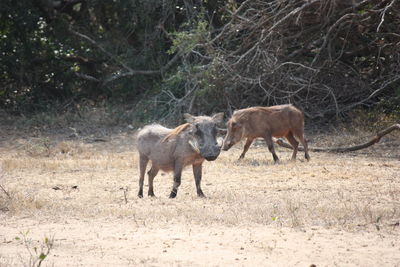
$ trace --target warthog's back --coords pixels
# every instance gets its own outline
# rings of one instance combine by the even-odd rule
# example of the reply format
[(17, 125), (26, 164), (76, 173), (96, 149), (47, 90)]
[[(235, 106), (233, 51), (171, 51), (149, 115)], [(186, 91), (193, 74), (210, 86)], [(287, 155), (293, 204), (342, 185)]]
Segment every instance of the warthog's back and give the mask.
[(140, 130), (137, 136), (137, 144), (139, 152), (144, 153), (142, 154), (148, 155), (150, 154), (153, 147), (165, 138), (168, 134), (172, 132), (172, 129), (167, 128), (157, 124), (156, 124), (146, 126), (141, 130)]
[(289, 113), (293, 113), (291, 112), (302, 114), (302, 112), (291, 104), (287, 104), (283, 105), (278, 105), (274, 106), (266, 107), (259, 106), (242, 109), (234, 112), (233, 116), (241, 117), (250, 114), (257, 113), (272, 114), (270, 115), (276, 114)]

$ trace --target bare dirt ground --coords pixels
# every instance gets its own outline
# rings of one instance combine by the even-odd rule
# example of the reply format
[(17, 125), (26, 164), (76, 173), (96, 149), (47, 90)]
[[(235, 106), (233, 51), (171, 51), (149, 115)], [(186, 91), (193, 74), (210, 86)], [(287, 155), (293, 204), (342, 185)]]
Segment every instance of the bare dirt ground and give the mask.
[[(0, 141), (0, 266), (14, 266), (39, 265), (41, 253), (44, 266), (281, 266), (400, 266), (400, 134), (392, 134), (373, 147), (357, 152), (344, 154), (312, 153), (310, 162), (305, 162), (303, 153), (299, 153), (297, 162), (289, 162), (291, 152), (283, 148), (276, 148), (282, 163), (274, 165), (270, 154), (262, 144), (251, 148), (243, 161), (237, 161), (243, 144), (235, 146), (228, 152), (222, 152), (217, 161), (204, 163), (203, 190), (207, 198), (197, 198), (191, 168), (184, 170), (181, 186), (176, 199), (167, 199), (172, 183), (172, 174), (159, 174), (155, 180), (155, 198), (137, 198), (138, 168), (133, 133), (125, 131), (108, 136), (106, 142), (98, 142), (94, 139), (53, 135), (47, 136), (35, 133), (20, 133), (2, 129)], [(310, 145), (321, 146), (348, 144), (359, 139), (349, 134), (338, 132), (328, 135), (316, 134), (311, 137)]]

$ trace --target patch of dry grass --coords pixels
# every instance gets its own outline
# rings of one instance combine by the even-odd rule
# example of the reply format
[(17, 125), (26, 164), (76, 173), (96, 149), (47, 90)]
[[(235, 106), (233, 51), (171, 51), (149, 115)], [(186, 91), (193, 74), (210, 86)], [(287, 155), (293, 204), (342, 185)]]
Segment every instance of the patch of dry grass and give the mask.
[(4, 171), (0, 169), (0, 212), (8, 213), (13, 214), (24, 213), (39, 210), (44, 206), (41, 200), (36, 199), (34, 195), (27, 192), (20, 192), (15, 188), (10, 190), (3, 185), (7, 183), (6, 180)]
[(271, 155), (264, 146), (252, 147), (243, 161), (236, 161), (242, 146), (234, 147), (231, 151), (222, 153), (217, 161), (204, 163), (203, 190), (209, 198), (203, 199), (196, 198), (194, 182), (190, 167), (183, 172), (183, 181), (176, 200), (169, 200), (167, 196), (172, 185), (171, 174), (159, 174), (155, 181), (156, 198), (137, 199), (136, 195), (138, 179), (137, 156), (136, 152), (128, 147), (121, 151), (109, 151), (100, 144), (90, 145), (71, 141), (58, 143), (51, 146), (51, 153), (44, 155), (40, 154), (22, 153), (28, 148), (3, 154), (1, 160), (6, 177), (2, 182), (10, 192), (11, 200), (0, 194), (0, 205), (5, 206), (8, 214), (17, 215), (26, 214), (51, 218), (74, 217), (74, 218), (125, 217), (134, 219), (138, 225), (177, 222), (187, 224), (213, 225), (214, 224), (236, 226), (252, 224), (284, 226), (298, 228), (316, 226), (345, 228), (350, 230), (365, 227), (374, 227), (389, 230), (400, 221), (399, 207), (400, 183), (397, 177), (400, 170), (398, 159), (392, 157), (384, 158), (362, 153), (340, 154), (313, 153), (311, 162), (304, 162), (303, 154), (299, 153), (297, 163), (289, 162), (291, 151), (278, 148), (278, 154), (282, 160), (281, 164), (273, 164)]

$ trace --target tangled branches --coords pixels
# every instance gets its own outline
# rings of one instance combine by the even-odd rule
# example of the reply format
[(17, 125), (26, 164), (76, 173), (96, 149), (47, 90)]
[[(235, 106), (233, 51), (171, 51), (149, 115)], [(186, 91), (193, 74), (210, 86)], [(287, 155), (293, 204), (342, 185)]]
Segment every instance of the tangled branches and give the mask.
[[(229, 110), (254, 105), (271, 105), (290, 102), (302, 108), (309, 118), (339, 115), (361, 105), (369, 106), (377, 102), (381, 96), (394, 96), (400, 85), (400, 14), (395, 11), (400, 9), (399, 0), (356, 0), (352, 1), (340, 0), (274, 0), (268, 1), (256, 0), (243, 2), (231, 15), (231, 19), (221, 29), (212, 31), (207, 40), (192, 47), (185, 57), (186, 62), (201, 66), (208, 74), (208, 83), (216, 86), (212, 90), (220, 108)], [(191, 82), (197, 79), (199, 89), (204, 87), (204, 76), (190, 74)], [(197, 98), (203, 110), (209, 99), (201, 103)], [(192, 98), (186, 96), (188, 106)]]

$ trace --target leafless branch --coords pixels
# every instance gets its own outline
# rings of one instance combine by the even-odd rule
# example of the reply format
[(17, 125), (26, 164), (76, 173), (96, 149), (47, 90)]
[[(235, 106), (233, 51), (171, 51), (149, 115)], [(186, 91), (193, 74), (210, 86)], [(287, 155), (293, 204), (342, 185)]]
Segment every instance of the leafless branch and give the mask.
[(74, 73), (78, 77), (90, 81), (97, 82), (101, 83), (103, 86), (120, 78), (138, 75), (158, 75), (164, 72), (174, 64), (178, 60), (180, 56), (179, 52), (175, 54), (173, 58), (164, 66), (157, 70), (134, 70), (118, 59), (118, 57), (107, 51), (104, 47), (99, 44), (94, 40), (88, 36), (70, 29), (73, 34), (87, 41), (96, 47), (111, 59), (113, 60), (123, 67), (124, 70), (117, 71), (117, 72), (106, 78), (101, 80), (92, 76), (86, 74), (78, 73)]
[(208, 44), (211, 44), (215, 42), (220, 39), (223, 35), (229, 28), (233, 23), (236, 17), (235, 15), (239, 13), (244, 9), (247, 7), (248, 3), (252, 1), (253, 0), (247, 0), (241, 4), (239, 8), (238, 8), (234, 14), (232, 14), (232, 18), (229, 22), (225, 24), (223, 28), (218, 35), (213, 38), (213, 39), (208, 42)]
[(388, 9), (392, 7), (396, 0), (392, 0), (390, 4), (386, 6), (382, 12), (381, 20), (378, 26), (377, 27), (376, 32), (379, 32), (379, 30), (385, 19), (385, 15)]
[(323, 50), (326, 46), (329, 41), (329, 38), (335, 28), (339, 25), (344, 21), (348, 19), (350, 19), (358, 15), (354, 13), (349, 13), (344, 15), (333, 24), (329, 29), (327, 33), (324, 37), (323, 39), (324, 39), (323, 43), (320, 48), (319, 46), (318, 52), (314, 58), (311, 64), (312, 65), (316, 62), (320, 55)]
[(78, 77), (82, 79), (83, 79), (94, 82), (101, 82), (100, 80), (92, 76), (85, 74), (77, 72), (73, 73)]
[(99, 44), (94, 40), (86, 35), (70, 29), (70, 32), (79, 37), (87, 41), (98, 48), (106, 55), (111, 59), (115, 61), (129, 71), (133, 71), (131, 68), (119, 60), (116, 56), (109, 52), (102, 46)]
[(295, 15), (311, 5), (312, 5), (317, 2), (319, 2), (322, 0), (311, 0), (313, 1), (308, 1), (300, 7), (297, 8), (290, 12), (277, 22), (272, 25), (273, 26), (268, 29), (269, 32), (267, 36), (268, 37), (273, 33), (275, 28), (282, 24), (284, 22), (289, 18)]

